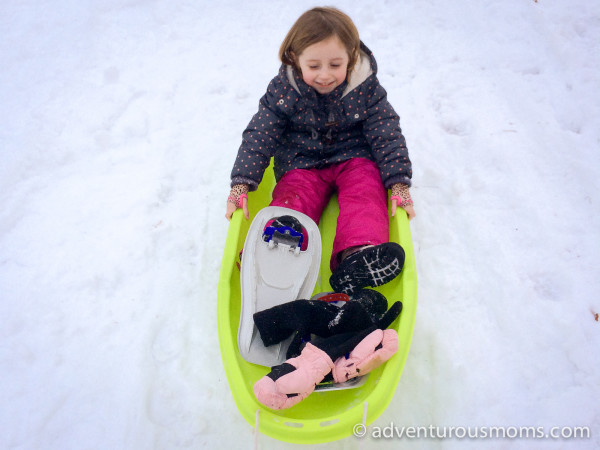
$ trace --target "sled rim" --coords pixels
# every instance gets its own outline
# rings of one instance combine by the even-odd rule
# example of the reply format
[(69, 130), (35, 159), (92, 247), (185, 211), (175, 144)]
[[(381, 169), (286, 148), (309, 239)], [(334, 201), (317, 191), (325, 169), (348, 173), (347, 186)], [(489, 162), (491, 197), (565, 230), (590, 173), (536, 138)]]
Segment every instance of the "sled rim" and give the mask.
[[(260, 196), (269, 196), (275, 181), (268, 183), (272, 178), (272, 169), (269, 168), (259, 190), (249, 194), (250, 220), (246, 220), (240, 210), (235, 212), (229, 225), (218, 284), (217, 313), (219, 343), (225, 372), (236, 406), (246, 421), (254, 427), (258, 410), (260, 417), (259, 432), (279, 440), (293, 443), (312, 444), (335, 441), (352, 435), (354, 425), (363, 423), (364, 405), (368, 401), (366, 425), (371, 424), (383, 413), (391, 401), (408, 357), (415, 321), (417, 301), (417, 289), (416, 266), (408, 219), (401, 209), (390, 221), (390, 241), (398, 242), (405, 250), (405, 263), (400, 277), (377, 289), (387, 297), (390, 305), (397, 300), (401, 300), (403, 304), (402, 314), (390, 327), (399, 333), (399, 351), (382, 366), (371, 372), (362, 387), (340, 391), (316, 392), (292, 408), (278, 411), (270, 410), (256, 400), (253, 393), (253, 384), (268, 372), (267, 368), (245, 362), (237, 349), (237, 332), (240, 306), (239, 273), (236, 263), (245, 239), (247, 230), (257, 210), (269, 203), (260, 205)], [(330, 203), (321, 220), (322, 229), (323, 249), (320, 275), (315, 292), (330, 289), (328, 282), (331, 232), (335, 230), (328, 221), (334, 223), (337, 216), (335, 201)]]

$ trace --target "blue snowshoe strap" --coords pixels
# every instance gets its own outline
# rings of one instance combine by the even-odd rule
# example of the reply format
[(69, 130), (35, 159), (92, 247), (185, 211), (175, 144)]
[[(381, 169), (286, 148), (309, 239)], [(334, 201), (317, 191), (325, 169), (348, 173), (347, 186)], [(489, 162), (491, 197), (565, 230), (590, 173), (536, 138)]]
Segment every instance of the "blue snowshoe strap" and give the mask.
[(262, 235), (263, 241), (268, 243), (272, 241), (275, 244), (280, 244), (288, 245), (293, 248), (300, 248), (302, 251), (306, 249), (307, 240), (306, 231), (299, 221), (293, 216), (286, 215), (284, 216), (277, 217), (267, 223)]
[(281, 243), (295, 247), (301, 247), (303, 242), (303, 234), (298, 232), (291, 228), (286, 226), (276, 227), (270, 226), (266, 227), (263, 233), (263, 239), (265, 242), (269, 242), (273, 240), (277, 243)]

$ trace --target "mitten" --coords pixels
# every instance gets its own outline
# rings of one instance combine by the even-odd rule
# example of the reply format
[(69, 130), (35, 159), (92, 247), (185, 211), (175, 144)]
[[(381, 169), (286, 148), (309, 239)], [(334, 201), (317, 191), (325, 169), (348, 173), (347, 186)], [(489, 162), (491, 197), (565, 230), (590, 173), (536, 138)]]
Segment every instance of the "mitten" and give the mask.
[(333, 304), (317, 300), (305, 300), (301, 299), (282, 304), (254, 313), (253, 319), (264, 345), (268, 346), (276, 344), (286, 339), (295, 332), (302, 338), (307, 337), (312, 333), (321, 335), (328, 334), (328, 324), (335, 316), (338, 312), (339, 308)]
[(247, 198), (247, 194), (249, 190), (248, 185), (244, 184), (238, 184), (233, 186), (231, 190), (228, 198), (228, 202), (234, 204), (238, 208), (242, 208), (242, 202), (243, 198)]
[[(269, 346), (281, 342), (293, 334), (294, 336), (285, 357), (290, 358), (299, 354), (301, 344), (313, 334), (322, 337), (326, 337), (337, 334), (362, 330), (374, 325), (378, 328), (387, 328), (399, 313), (397, 306), (392, 308), (387, 313), (387, 301), (383, 295), (376, 291), (364, 289), (355, 292), (343, 306), (339, 307), (321, 300), (296, 300), (272, 307), (254, 314), (253, 319), (264, 345)], [(388, 323), (384, 326), (379, 324), (383, 320)], [(393, 319), (388, 320), (394, 314)]]
[(367, 336), (352, 350), (347, 358), (344, 356), (336, 359), (332, 373), (334, 381), (338, 383), (344, 382), (352, 378), (366, 374), (386, 361), (391, 358), (398, 349), (398, 336), (395, 330), (391, 329), (382, 330), (378, 329), (372, 332)]
[[(333, 335), (325, 338), (315, 338), (312, 342), (305, 345), (298, 357), (288, 359), (285, 363), (271, 368), (271, 372), (254, 384), (254, 392), (257, 399), (263, 404), (272, 409), (286, 409), (298, 403), (312, 393), (316, 385), (328, 376), (338, 382), (365, 374), (388, 359), (397, 350), (397, 333), (393, 330), (382, 330), (373, 325), (364, 330)], [(380, 326), (387, 326), (399, 315), (402, 305), (397, 301), (377, 322)], [(334, 359), (339, 368), (335, 371)], [(394, 335), (396, 339), (395, 350), (393, 343)], [(348, 358), (342, 356), (348, 353)]]
[(385, 329), (389, 327), (393, 322), (400, 314), (402, 310), (403, 305), (400, 301), (396, 301), (389, 309), (376, 323), (376, 328)]
[(397, 199), (397, 206), (403, 208), (409, 205), (413, 205), (413, 201), (410, 195), (409, 186), (405, 184), (401, 183), (396, 183), (391, 186), (391, 199)]
[(365, 329), (377, 323), (386, 312), (388, 305), (387, 299), (380, 292), (370, 289), (361, 289), (349, 295), (349, 300), (338, 309), (334, 318), (329, 321), (328, 327), (331, 334), (337, 334)]
[(256, 382), (254, 386), (254, 394), (259, 402), (272, 409), (285, 409), (295, 405), (314, 391), (316, 385), (321, 382), (334, 366), (331, 358), (323, 351), (308, 342), (299, 356), (288, 360), (281, 365), (273, 367), (271, 372)]

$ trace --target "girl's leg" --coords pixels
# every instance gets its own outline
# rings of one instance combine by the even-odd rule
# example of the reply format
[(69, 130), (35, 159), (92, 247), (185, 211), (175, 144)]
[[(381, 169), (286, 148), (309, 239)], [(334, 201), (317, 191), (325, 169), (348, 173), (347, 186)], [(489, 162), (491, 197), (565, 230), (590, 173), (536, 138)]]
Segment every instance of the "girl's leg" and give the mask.
[(285, 207), (307, 214), (317, 225), (324, 209), (327, 204), (332, 192), (332, 188), (327, 181), (322, 178), (318, 170), (314, 169), (295, 169), (285, 174), (277, 183), (273, 192), (273, 199), (269, 206), (278, 206)]
[(336, 180), (340, 213), (337, 222), (337, 227), (330, 266), (333, 272), (340, 262), (340, 254), (343, 250), (356, 246), (381, 244), (389, 241), (389, 223), (387, 201), (387, 192), (382, 183), (378, 168), (374, 162), (363, 158), (354, 158), (336, 166)]

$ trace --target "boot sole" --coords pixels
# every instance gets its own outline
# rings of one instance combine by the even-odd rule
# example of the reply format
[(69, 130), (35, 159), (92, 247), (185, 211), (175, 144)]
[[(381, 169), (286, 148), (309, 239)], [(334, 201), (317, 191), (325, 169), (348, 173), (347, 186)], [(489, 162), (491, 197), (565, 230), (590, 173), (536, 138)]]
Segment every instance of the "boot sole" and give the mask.
[(368, 287), (376, 287), (384, 284), (390, 281), (400, 274), (404, 263), (405, 253), (401, 246), (396, 243), (390, 242), (365, 249), (351, 255), (345, 259), (330, 277), (330, 284), (335, 292), (350, 294), (361, 288)]

